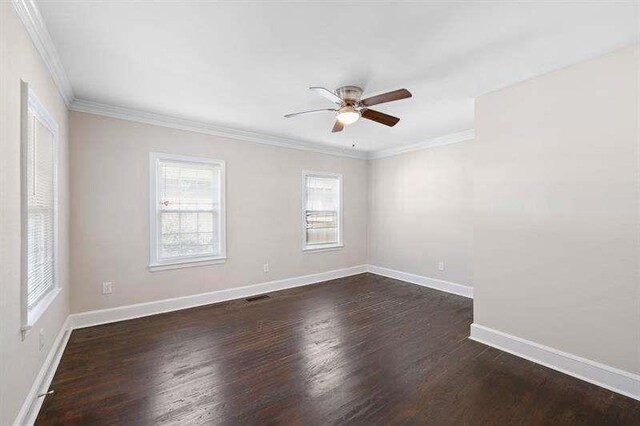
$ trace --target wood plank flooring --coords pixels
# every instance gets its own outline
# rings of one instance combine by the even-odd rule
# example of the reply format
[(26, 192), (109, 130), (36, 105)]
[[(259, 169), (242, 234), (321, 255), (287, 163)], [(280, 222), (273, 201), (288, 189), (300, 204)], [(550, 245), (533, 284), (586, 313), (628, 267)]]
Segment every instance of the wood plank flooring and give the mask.
[(370, 274), (364, 274), (270, 294), (270, 298), (251, 302), (240, 300), (73, 331), (51, 387), (56, 392), (45, 399), (36, 424), (189, 424), (281, 424), (304, 425), (351, 424), (498, 424), (640, 424), (640, 402), (467, 339), (472, 318), (472, 300)]

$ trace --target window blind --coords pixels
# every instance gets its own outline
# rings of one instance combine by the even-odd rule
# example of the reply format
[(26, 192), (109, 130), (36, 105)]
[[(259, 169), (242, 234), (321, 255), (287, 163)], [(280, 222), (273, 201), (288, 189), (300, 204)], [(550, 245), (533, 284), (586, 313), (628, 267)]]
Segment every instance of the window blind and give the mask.
[(28, 116), (27, 145), (27, 243), (27, 309), (33, 308), (47, 293), (55, 287), (55, 226), (54, 222), (55, 190), (55, 138), (53, 133), (38, 120), (30, 109)]
[(305, 215), (306, 243), (308, 246), (330, 244), (338, 244), (340, 240), (339, 229), (340, 189), (340, 181), (338, 177), (306, 174), (305, 179), (305, 190), (306, 198)]
[(157, 256), (160, 261), (176, 259), (217, 256), (221, 253), (220, 228), (220, 216), (221, 210), (220, 201), (221, 167), (215, 164), (199, 163), (159, 159), (157, 167), (158, 214)]

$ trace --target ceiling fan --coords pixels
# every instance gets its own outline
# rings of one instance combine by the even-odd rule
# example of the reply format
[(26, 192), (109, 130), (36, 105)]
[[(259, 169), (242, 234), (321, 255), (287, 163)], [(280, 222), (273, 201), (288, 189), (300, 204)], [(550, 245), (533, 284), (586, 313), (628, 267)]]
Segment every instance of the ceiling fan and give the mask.
[(345, 125), (351, 124), (355, 122), (361, 117), (370, 120), (392, 127), (398, 123), (401, 119), (369, 108), (371, 106), (412, 97), (411, 93), (405, 89), (401, 89), (370, 97), (365, 99), (361, 99), (363, 91), (360, 87), (354, 86), (344, 86), (337, 89), (335, 93), (323, 87), (309, 87), (312, 90), (336, 104), (336, 108), (332, 109), (323, 109), (287, 114), (284, 116), (287, 118), (305, 114), (309, 114), (325, 112), (334, 112), (336, 115), (336, 120), (332, 132), (339, 132), (343, 130)]

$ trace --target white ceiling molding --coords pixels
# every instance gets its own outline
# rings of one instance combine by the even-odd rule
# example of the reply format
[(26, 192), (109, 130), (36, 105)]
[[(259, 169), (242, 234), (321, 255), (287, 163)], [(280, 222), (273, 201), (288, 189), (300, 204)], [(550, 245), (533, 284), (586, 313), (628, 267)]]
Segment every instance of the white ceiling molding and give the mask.
[(349, 148), (344, 148), (306, 141), (302, 141), (271, 135), (219, 126), (204, 122), (175, 117), (133, 109), (94, 102), (86, 100), (76, 99), (69, 106), (70, 110), (153, 125), (207, 134), (286, 148), (290, 148), (358, 159), (377, 159), (389, 157), (433, 147), (462, 142), (474, 138), (476, 132), (472, 129), (430, 139), (417, 143), (384, 150), (364, 152)]
[(290, 148), (359, 159), (367, 159), (367, 153), (349, 148), (344, 148), (306, 141), (297, 140), (266, 134), (223, 127), (204, 122), (175, 117), (122, 107), (109, 105), (85, 100), (75, 99), (68, 108), (74, 111), (93, 114), (147, 124), (225, 137), (285, 148)]
[(456, 143), (474, 139), (475, 135), (475, 129), (471, 129), (430, 139), (418, 143), (382, 150), (370, 152), (367, 159), (379, 159), (389, 157), (433, 147)]
[(465, 141), (474, 138), (474, 130), (469, 130), (427, 140), (419, 143), (382, 150), (366, 152), (344, 147), (333, 146), (321, 143), (299, 140), (262, 133), (235, 129), (211, 124), (211, 123), (187, 119), (105, 104), (75, 98), (72, 87), (43, 19), (34, 0), (12, 0), (15, 9), (50, 73), (65, 103), (70, 110), (183, 130), (225, 137), (279, 147), (296, 149), (358, 159), (376, 159), (388, 157), (432, 147)]
[(32, 0), (13, 0), (13, 4), (18, 14), (33, 42), (37, 50), (40, 54), (54, 81), (66, 105), (69, 106), (74, 98), (73, 90), (59, 56), (44, 22), (34, 1)]

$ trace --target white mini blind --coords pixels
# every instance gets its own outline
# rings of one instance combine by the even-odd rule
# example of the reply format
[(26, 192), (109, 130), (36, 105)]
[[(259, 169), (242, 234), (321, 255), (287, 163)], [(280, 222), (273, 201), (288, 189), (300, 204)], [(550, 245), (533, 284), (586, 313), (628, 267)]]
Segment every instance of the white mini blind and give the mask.
[(27, 128), (26, 163), (26, 170), (27, 230), (26, 234), (27, 278), (27, 308), (31, 309), (50, 291), (55, 287), (56, 272), (55, 267), (55, 136), (36, 116), (33, 110), (29, 108)]
[(158, 159), (156, 169), (157, 199), (157, 233), (156, 238), (157, 262), (165, 262), (173, 260), (216, 257), (222, 255), (221, 236), (221, 199), (222, 169), (220, 164), (183, 161), (168, 159)]
[(331, 175), (309, 174), (305, 174), (305, 181), (305, 238), (306, 246), (333, 245), (340, 244), (340, 177)]

